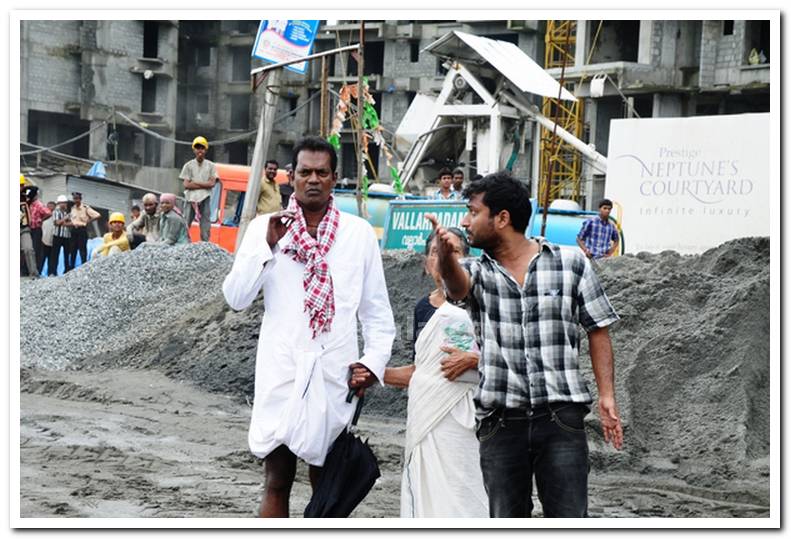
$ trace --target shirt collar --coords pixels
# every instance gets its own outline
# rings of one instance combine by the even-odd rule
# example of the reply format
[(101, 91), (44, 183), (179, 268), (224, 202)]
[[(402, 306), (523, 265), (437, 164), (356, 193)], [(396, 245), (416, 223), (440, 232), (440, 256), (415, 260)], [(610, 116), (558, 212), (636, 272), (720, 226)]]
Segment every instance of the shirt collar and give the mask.
[[(546, 240), (546, 238), (541, 236), (531, 236), (527, 238), (538, 242), (539, 246), (539, 255), (545, 251), (549, 254), (554, 255), (558, 254), (560, 250), (559, 246)], [(488, 252), (482, 251), (481, 258), (489, 261), (494, 263), (498, 263), (495, 258), (491, 256)]]

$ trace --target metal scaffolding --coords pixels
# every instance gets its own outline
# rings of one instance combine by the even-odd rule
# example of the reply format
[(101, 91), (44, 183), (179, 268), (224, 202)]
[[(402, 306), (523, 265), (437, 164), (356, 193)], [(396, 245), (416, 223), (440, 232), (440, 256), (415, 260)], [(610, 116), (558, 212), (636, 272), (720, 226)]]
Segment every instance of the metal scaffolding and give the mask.
[[(541, 154), (540, 165), (539, 200), (550, 202), (557, 198), (571, 199), (580, 203), (581, 190), (582, 159), (580, 153), (569, 143), (553, 135), (552, 131), (542, 127), (541, 134)], [(545, 38), (545, 68), (568, 68), (574, 65), (574, 53), (576, 41), (576, 21), (564, 21), (548, 20)], [(575, 102), (563, 101), (556, 98), (543, 98), (542, 114), (556, 123), (561, 127), (579, 139), (583, 137), (583, 101), (580, 99)], [(574, 84), (561, 81), (566, 89), (573, 93)], [(549, 196), (545, 193), (548, 186)]]

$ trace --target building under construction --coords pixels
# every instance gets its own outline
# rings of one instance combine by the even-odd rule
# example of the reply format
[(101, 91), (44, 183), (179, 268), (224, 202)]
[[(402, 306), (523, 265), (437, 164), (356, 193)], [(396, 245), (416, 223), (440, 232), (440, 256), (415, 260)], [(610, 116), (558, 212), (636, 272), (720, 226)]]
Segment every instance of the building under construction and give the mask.
[[(177, 169), (192, 156), (189, 143), (199, 133), (210, 140), (210, 160), (248, 165), (251, 159), (262, 91), (251, 94), (250, 71), (261, 63), (250, 57), (259, 21), (55, 21), (21, 22), (21, 169), (30, 174), (84, 173), (97, 160), (106, 164), (108, 177), (163, 191), (180, 190)], [(453, 30), (515, 44), (579, 99), (572, 104), (549, 98), (531, 98), (547, 117), (606, 156), (610, 119), (632, 117), (671, 117), (769, 111), (769, 21), (710, 21), (568, 20), (536, 21), (486, 20), (478, 21), (365, 21), (363, 67), (386, 140), (397, 163), (405, 158), (411, 142), (395, 135), (416, 95), (436, 96), (443, 84), (448, 64), (425, 49)], [(303, 134), (319, 134), (333, 115), (341, 86), (357, 81), (357, 59), (347, 53), (330, 57), (325, 64), (329, 94), (322, 104), (322, 63), (314, 60), (304, 76), (285, 71), (278, 90), (280, 96), (268, 157), (287, 162), (293, 142)], [(545, 129), (524, 129), (514, 134), (516, 143), (507, 164), (513, 174), (536, 186), (551, 173), (550, 198), (571, 198), (590, 208), (604, 192), (604, 176), (578, 151), (556, 139)], [(313, 51), (324, 51), (360, 41), (360, 21), (323, 21)], [(340, 133), (339, 176), (354, 185), (357, 172), (352, 126), (346, 124)], [(470, 177), (478, 171), (474, 154), (461, 147), (452, 160), (420, 162), (432, 171), (442, 166), (461, 166)], [(372, 174), (387, 184), (391, 177), (378, 146), (371, 144)], [(433, 178), (427, 172), (408, 187), (415, 192), (424, 192)]]

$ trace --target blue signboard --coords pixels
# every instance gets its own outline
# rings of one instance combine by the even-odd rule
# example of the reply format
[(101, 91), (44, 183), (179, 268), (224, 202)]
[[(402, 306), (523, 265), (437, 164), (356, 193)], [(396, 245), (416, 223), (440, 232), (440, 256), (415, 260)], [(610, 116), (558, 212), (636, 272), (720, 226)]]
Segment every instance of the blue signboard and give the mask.
[[(309, 55), (319, 27), (320, 21), (316, 20), (261, 20), (256, 40), (253, 49), (252, 56), (273, 63), (278, 63), (298, 59)], [(284, 66), (290, 70), (302, 74), (307, 72), (307, 61)]]

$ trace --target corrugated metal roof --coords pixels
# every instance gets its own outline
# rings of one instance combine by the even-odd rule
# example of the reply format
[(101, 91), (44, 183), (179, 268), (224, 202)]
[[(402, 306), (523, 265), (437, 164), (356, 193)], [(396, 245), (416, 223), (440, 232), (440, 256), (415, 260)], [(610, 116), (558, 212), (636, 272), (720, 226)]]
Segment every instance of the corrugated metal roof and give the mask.
[[(560, 86), (556, 80), (513, 43), (495, 40), (458, 31), (451, 31), (424, 49), (433, 54), (459, 60), (469, 68), (476, 64), (486, 63), (499, 72), (522, 91), (548, 97), (558, 98)], [(565, 100), (576, 101), (574, 95), (564, 88), (560, 97)]]

